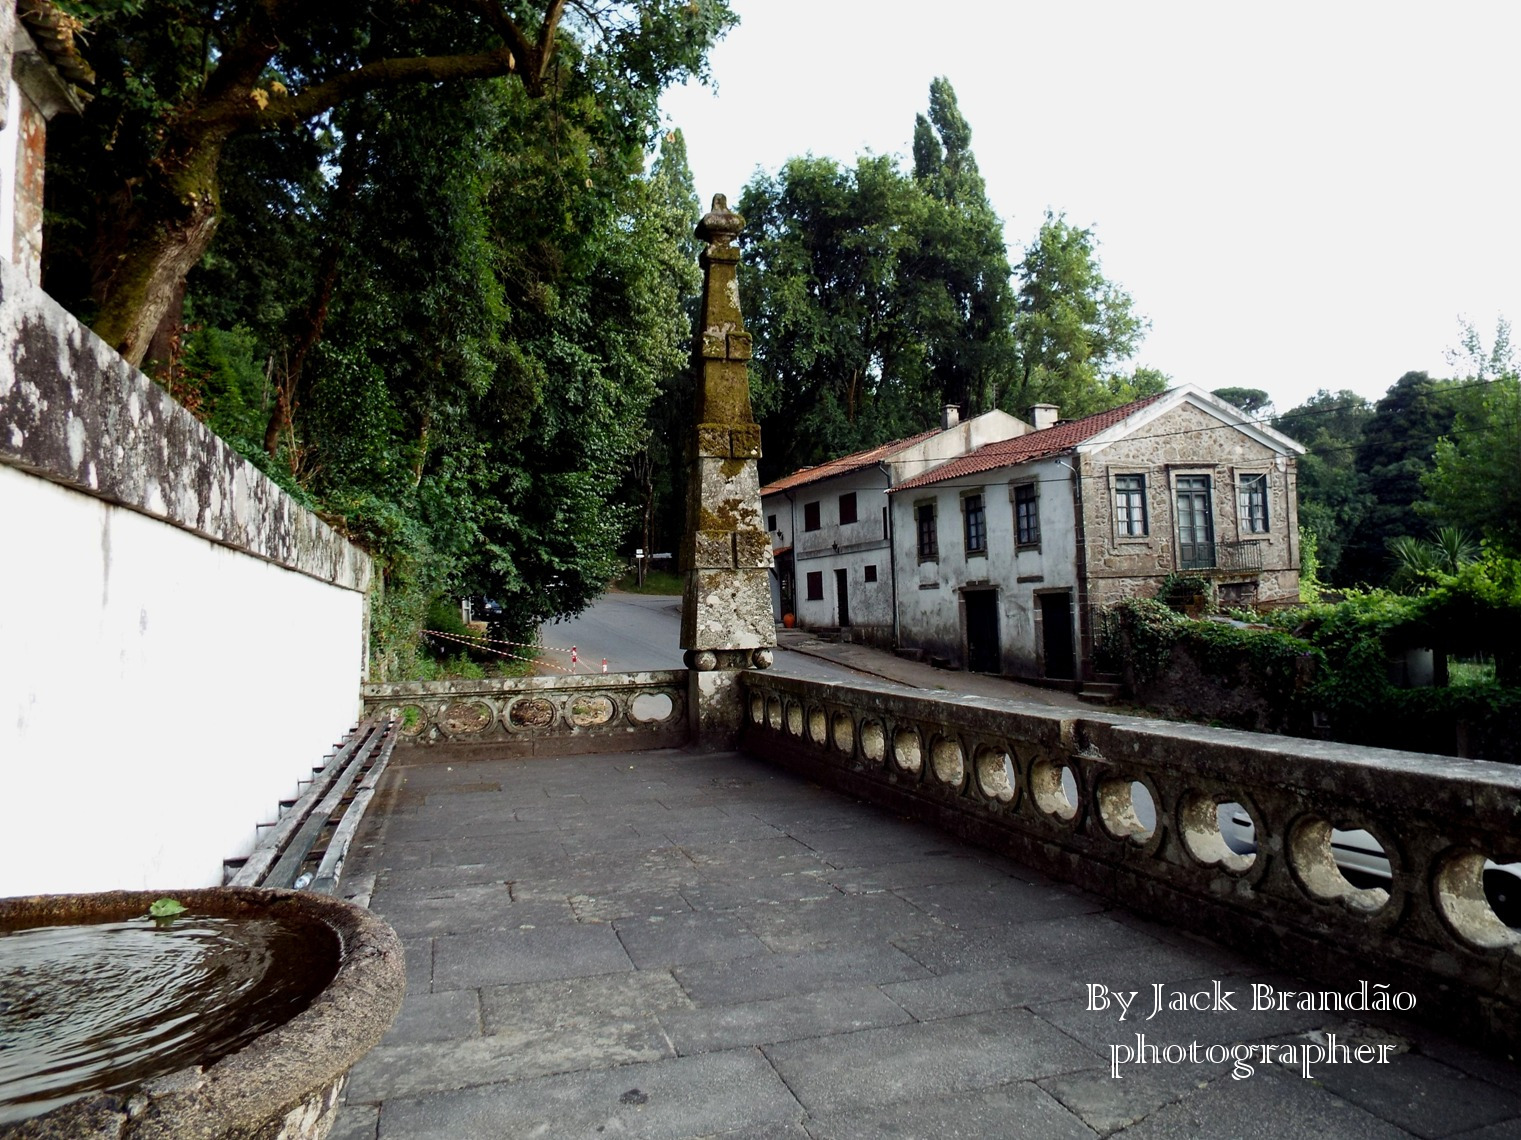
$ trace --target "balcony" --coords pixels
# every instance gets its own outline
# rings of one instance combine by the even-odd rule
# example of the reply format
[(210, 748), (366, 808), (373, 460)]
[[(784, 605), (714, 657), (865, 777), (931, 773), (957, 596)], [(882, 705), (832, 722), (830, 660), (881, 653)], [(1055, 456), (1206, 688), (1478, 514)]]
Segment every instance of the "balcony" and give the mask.
[(1187, 570), (1210, 570), (1223, 573), (1260, 571), (1263, 567), (1262, 542), (1258, 540), (1243, 541), (1180, 543), (1180, 568)]

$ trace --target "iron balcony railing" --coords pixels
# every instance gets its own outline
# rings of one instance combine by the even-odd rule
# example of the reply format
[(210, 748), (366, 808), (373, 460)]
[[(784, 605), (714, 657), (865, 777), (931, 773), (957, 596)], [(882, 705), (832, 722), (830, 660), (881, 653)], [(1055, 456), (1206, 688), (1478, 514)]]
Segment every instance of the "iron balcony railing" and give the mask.
[(1229, 541), (1221, 542), (1180, 543), (1180, 565), (1183, 570), (1213, 570), (1221, 572), (1260, 571), (1263, 567), (1262, 543), (1258, 541)]

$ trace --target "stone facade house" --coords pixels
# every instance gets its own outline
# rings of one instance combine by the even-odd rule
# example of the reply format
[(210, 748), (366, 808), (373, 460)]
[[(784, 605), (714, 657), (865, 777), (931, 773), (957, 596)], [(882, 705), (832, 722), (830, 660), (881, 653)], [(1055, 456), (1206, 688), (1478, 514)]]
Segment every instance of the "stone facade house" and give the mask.
[(1169, 572), (1195, 572), (1213, 578), (1222, 599), (1244, 604), (1296, 601), (1299, 565), (1296, 471), (1300, 445), (1198, 387), (1183, 386), (1098, 414), (985, 445), (969, 454), (896, 483), (890, 491), (898, 643), (971, 670), (1036, 678), (1092, 680), (1096, 614), (1104, 607), (1129, 596), (1152, 596)]
[(840, 629), (853, 639), (890, 646), (895, 641), (891, 525), (886, 492), (890, 487), (995, 441), (1012, 439), (1034, 430), (1029, 424), (998, 410), (961, 422), (954, 407), (946, 408), (941, 427), (795, 472), (761, 488), (762, 512), (773, 543), (772, 600), (777, 621), (792, 613), (801, 628)]
[(0, 108), (0, 256), (20, 267), (33, 284), (40, 280), (42, 241), (44, 171), (47, 123), (57, 114), (82, 111), (84, 97), (76, 85), (93, 83), (93, 74), (73, 46), (74, 21), (43, 0), (0, 0), (0, 79), (5, 83)]

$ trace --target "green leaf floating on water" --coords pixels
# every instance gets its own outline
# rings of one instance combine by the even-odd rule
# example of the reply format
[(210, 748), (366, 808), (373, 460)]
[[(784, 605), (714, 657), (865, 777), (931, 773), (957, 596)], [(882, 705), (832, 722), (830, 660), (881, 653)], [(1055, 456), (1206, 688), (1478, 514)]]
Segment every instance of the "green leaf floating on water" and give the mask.
[(171, 918), (184, 912), (188, 909), (175, 899), (166, 897), (158, 899), (152, 903), (149, 909), (149, 915), (154, 918)]

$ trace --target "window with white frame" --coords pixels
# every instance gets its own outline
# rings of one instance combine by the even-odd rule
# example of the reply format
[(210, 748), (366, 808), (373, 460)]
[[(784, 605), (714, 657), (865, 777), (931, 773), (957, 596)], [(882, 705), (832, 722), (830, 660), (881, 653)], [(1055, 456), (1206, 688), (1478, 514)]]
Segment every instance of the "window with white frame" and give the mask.
[(1142, 537), (1148, 535), (1145, 474), (1121, 474), (1114, 477), (1114, 499), (1116, 535), (1120, 537)]
[(1240, 527), (1242, 534), (1254, 534), (1267, 533), (1269, 529), (1267, 475), (1263, 473), (1240, 473), (1237, 486)]

